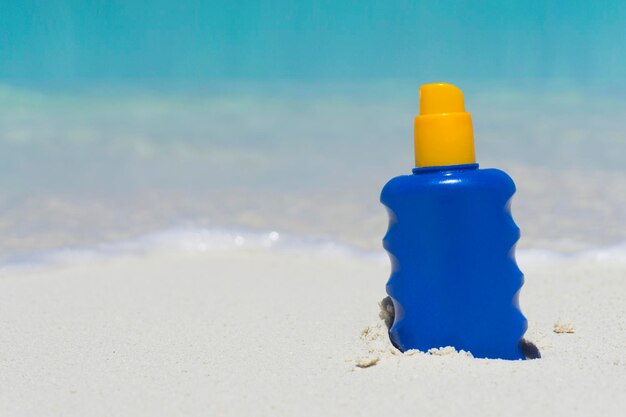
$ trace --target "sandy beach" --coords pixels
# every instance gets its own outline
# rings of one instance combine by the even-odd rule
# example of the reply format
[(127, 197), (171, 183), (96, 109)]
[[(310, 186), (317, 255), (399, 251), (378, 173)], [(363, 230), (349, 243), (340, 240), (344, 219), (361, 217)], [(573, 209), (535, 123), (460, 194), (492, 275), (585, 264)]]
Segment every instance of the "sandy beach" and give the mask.
[(527, 277), (520, 303), (530, 323), (526, 338), (538, 347), (543, 358), (524, 361), (480, 360), (445, 348), (430, 354), (418, 352), (398, 353), (389, 343), (378, 311), (390, 267), (382, 257), (304, 251), (243, 247), (216, 251), (159, 250), (80, 258), (37, 266), (5, 268), (0, 275), (0, 365), (0, 414), (8, 416), (213, 415), (357, 415), (361, 416), (402, 415), (620, 416), (626, 406), (626, 308), (622, 300), (626, 285), (626, 263), (620, 251), (600, 251), (583, 255), (540, 257), (522, 253), (519, 262)]

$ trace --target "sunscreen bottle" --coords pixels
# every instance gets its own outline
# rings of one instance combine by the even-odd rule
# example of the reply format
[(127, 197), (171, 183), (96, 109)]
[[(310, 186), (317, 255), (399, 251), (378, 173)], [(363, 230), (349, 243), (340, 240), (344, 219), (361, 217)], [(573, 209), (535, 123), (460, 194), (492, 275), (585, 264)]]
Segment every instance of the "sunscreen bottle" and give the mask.
[(414, 141), (416, 167), (411, 174), (392, 178), (382, 189), (381, 200), (389, 214), (389, 227), (382, 244), (389, 254), (392, 272), (386, 287), (394, 307), (394, 319), (389, 331), (391, 342), (402, 351), (417, 349), (422, 351), (447, 346), (470, 352), (479, 358), (524, 359), (521, 342), (527, 323), (519, 308), (518, 295), (523, 283), (523, 275), (515, 262), (514, 251), (520, 233), (510, 213), (510, 202), (515, 190), (514, 182), (505, 172), (495, 169), (480, 169), (475, 160), (471, 115), (465, 111), (463, 93), (452, 84), (436, 83), (420, 87), (420, 113), (415, 119)]

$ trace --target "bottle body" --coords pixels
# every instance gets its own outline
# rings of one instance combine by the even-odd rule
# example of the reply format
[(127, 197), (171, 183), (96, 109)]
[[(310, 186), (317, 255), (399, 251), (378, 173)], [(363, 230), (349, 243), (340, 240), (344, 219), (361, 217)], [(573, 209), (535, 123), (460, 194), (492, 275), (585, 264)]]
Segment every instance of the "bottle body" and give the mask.
[(386, 206), (389, 216), (389, 229), (383, 240), (384, 247), (388, 251), (393, 270), (387, 285), (387, 292), (392, 299), (395, 310), (394, 322), (390, 330), (390, 339), (401, 350), (418, 349), (422, 351), (447, 346), (471, 352), (475, 357), (510, 359), (525, 359), (519, 344), (527, 326), (526, 320), (519, 309), (518, 293), (523, 283), (523, 275), (515, 263), (514, 250), (520, 233), (510, 214), (510, 200), (515, 191), (515, 185), (508, 175), (496, 169), (479, 169), (477, 164), (416, 169), (413, 174), (394, 178), (387, 183), (381, 192), (381, 202)]

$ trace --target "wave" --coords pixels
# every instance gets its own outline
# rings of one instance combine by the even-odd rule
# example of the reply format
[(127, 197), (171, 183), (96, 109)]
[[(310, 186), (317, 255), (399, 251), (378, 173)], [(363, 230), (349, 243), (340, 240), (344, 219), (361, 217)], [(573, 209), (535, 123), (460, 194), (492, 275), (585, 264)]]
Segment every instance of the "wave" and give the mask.
[[(362, 249), (334, 239), (315, 238), (293, 235), (272, 230), (260, 231), (244, 229), (231, 229), (187, 227), (178, 227), (159, 231), (136, 238), (114, 243), (101, 244), (91, 248), (63, 248), (9, 258), (0, 264), (0, 271), (19, 269), (29, 269), (50, 266), (89, 262), (118, 256), (147, 255), (162, 253), (211, 253), (243, 251), (257, 253), (267, 252), (339, 258), (380, 263), (387, 263), (388, 259), (384, 249), (374, 250)], [(614, 245), (565, 254), (545, 249), (523, 249), (517, 251), (516, 258), (522, 268), (529, 266), (551, 264), (575, 259), (595, 261), (626, 262), (626, 241)]]

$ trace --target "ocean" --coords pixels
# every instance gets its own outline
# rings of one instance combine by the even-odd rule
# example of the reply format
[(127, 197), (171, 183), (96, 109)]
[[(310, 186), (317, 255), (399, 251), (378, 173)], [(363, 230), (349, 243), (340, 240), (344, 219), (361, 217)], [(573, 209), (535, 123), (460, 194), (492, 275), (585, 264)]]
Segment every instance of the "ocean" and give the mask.
[[(418, 86), (423, 80), (395, 80), (374, 82), (222, 83), (200, 88), (154, 88), (122, 86), (64, 89), (3, 86), (0, 90), (0, 259), (5, 263), (29, 263), (55, 253), (78, 253), (115, 247), (137, 248), (159, 241), (159, 245), (204, 249), (261, 243), (259, 247), (300, 245), (382, 253), (380, 241), (386, 230), (386, 213), (378, 201), (380, 189), (393, 176), (410, 173), (413, 163), (412, 122), (418, 111)], [(519, 188), (513, 202), (513, 214), (523, 233), (517, 250), (530, 253), (575, 254), (621, 246), (626, 238), (626, 170), (622, 161), (626, 152), (625, 122), (626, 100), (619, 89), (575, 88), (564, 84), (518, 85), (502, 83), (467, 82), (459, 85), (465, 92), (467, 110), (473, 114), (477, 159), (482, 167), (497, 167), (510, 173)]]

